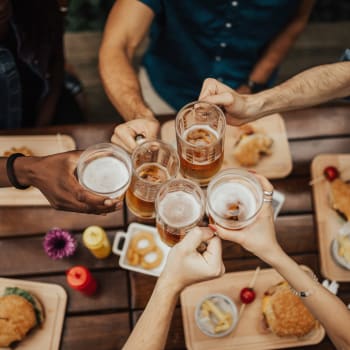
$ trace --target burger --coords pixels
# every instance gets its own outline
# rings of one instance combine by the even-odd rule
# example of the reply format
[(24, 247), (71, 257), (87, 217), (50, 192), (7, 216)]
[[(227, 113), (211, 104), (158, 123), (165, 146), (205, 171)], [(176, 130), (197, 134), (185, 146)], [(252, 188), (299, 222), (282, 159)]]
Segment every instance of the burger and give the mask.
[(25, 290), (15, 287), (9, 287), (5, 289), (4, 295), (0, 299), (0, 347), (7, 347), (14, 343), (22, 340), (28, 333), (28, 332), (42, 324), (44, 320), (44, 314), (42, 305), (34, 295)]
[(288, 283), (284, 281), (269, 288), (264, 294), (262, 302), (262, 309), (265, 325), (266, 328), (278, 336), (283, 337), (290, 336), (303, 337), (312, 331), (315, 327), (317, 322), (313, 316), (298, 297), (293, 294)]

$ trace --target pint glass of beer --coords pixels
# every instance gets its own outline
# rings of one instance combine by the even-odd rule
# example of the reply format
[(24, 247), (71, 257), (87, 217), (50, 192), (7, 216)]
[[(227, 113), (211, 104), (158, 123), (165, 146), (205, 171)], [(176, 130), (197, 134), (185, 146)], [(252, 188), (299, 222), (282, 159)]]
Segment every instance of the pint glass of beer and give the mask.
[(157, 192), (163, 183), (176, 177), (179, 171), (179, 159), (175, 148), (169, 144), (159, 140), (148, 140), (136, 147), (132, 155), (132, 165), (133, 171), (131, 183), (126, 195), (126, 202), (130, 211), (140, 219), (150, 219), (155, 218), (155, 200)]
[(201, 221), (205, 211), (205, 197), (203, 192), (197, 184), (189, 180), (183, 179), (174, 179), (162, 185), (157, 195), (155, 204), (156, 208), (156, 224), (158, 232), (161, 238), (167, 245), (172, 246), (179, 242), (185, 235)]
[(177, 144), (177, 147), (180, 160), (181, 172), (184, 177), (192, 180), (200, 184), (200, 186), (206, 186), (210, 180), (220, 169), (223, 161), (224, 153), (224, 141), (226, 122), (225, 116), (220, 108), (213, 104), (205, 102), (196, 101), (188, 104), (181, 109), (177, 115), (175, 123)]
[[(228, 229), (239, 229), (247, 226), (254, 221), (261, 209), (263, 204), (265, 195), (262, 186), (256, 177), (252, 174), (245, 170), (239, 169), (228, 169), (218, 173), (209, 183), (207, 191), (207, 212), (210, 222), (221, 226)], [(273, 194), (266, 194), (271, 196)]]
[(130, 156), (120, 147), (116, 145), (108, 143), (101, 143), (87, 148), (81, 155), (78, 161), (77, 168), (77, 173), (78, 179), (82, 186), (94, 193), (112, 198), (118, 198), (122, 199), (130, 183), (132, 169)]

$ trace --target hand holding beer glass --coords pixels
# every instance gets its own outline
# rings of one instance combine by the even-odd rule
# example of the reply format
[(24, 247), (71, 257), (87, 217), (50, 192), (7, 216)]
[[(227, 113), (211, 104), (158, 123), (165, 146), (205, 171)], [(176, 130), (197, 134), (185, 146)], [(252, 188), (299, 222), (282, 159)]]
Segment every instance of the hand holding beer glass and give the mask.
[(156, 210), (156, 225), (160, 236), (164, 243), (170, 246), (172, 246), (179, 242), (184, 236), (202, 220), (205, 210), (205, 197), (203, 192), (197, 184), (185, 179), (174, 179), (163, 184), (157, 195), (155, 204)]
[(175, 123), (176, 133), (177, 147), (180, 160), (181, 172), (184, 177), (192, 180), (200, 184), (200, 186), (206, 186), (210, 180), (220, 169), (222, 165), (224, 154), (224, 141), (226, 122), (225, 117), (221, 109), (217, 106), (207, 102), (197, 101), (188, 104), (181, 109), (177, 115)]
[(126, 202), (130, 211), (139, 218), (144, 219), (153, 219), (155, 216), (155, 206), (154, 204), (157, 193), (162, 184), (171, 179), (177, 176), (179, 169), (179, 160), (176, 151), (171, 145), (159, 140), (146, 140), (136, 147), (132, 155), (132, 163), (133, 173), (131, 183), (126, 195)]
[(131, 175), (131, 161), (129, 156), (121, 147), (108, 143), (101, 143), (87, 148), (80, 156), (77, 166), (77, 174), (80, 184), (88, 190), (96, 194), (114, 199), (118, 199), (122, 200), (125, 193), (130, 183)]
[(271, 189), (264, 189), (258, 177), (243, 169), (227, 169), (217, 174), (209, 183), (207, 193), (207, 213), (211, 224), (215, 224), (222, 227), (230, 230), (241, 229), (251, 224), (257, 217), (263, 206), (264, 202), (271, 202), (273, 193)]

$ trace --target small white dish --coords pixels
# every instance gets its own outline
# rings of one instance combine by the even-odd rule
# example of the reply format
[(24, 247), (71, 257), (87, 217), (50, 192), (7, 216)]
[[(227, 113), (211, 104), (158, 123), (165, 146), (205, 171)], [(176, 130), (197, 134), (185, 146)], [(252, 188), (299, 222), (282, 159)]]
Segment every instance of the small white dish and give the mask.
[[(195, 311), (195, 317), (196, 323), (199, 329), (206, 335), (210, 337), (214, 337), (216, 338), (223, 337), (231, 333), (236, 326), (238, 321), (238, 311), (237, 307), (233, 301), (228, 297), (222, 294), (209, 294), (197, 304)], [(230, 313), (232, 317), (232, 323), (230, 327), (226, 330), (222, 332), (215, 333), (213, 325), (208, 318), (201, 316), (202, 311), (201, 309), (202, 305), (206, 300), (210, 300), (225, 313)]]
[(350, 263), (341, 256), (339, 254), (339, 243), (337, 239), (333, 239), (333, 240), (331, 243), (331, 252), (332, 256), (337, 264), (344, 268), (348, 270), (350, 270)]
[[(160, 238), (156, 228), (152, 226), (145, 225), (137, 223), (133, 223), (128, 226), (128, 232), (118, 231), (115, 236), (112, 248), (113, 253), (120, 256), (119, 260), (119, 264), (122, 268), (141, 273), (154, 276), (159, 276), (163, 270), (167, 259), (167, 256), (171, 248), (162, 242)], [(163, 253), (163, 257), (162, 261), (159, 266), (153, 269), (146, 269), (139, 265), (134, 266), (134, 265), (129, 264), (127, 254), (131, 240), (139, 231), (146, 232), (150, 232), (153, 236), (154, 240)]]

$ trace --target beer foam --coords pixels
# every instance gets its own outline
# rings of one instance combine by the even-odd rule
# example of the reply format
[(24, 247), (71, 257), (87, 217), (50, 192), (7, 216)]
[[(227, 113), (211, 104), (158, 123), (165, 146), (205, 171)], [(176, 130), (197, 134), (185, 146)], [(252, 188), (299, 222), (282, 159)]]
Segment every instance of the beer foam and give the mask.
[(194, 197), (190, 194), (183, 191), (169, 192), (161, 201), (158, 208), (159, 214), (164, 222), (168, 225), (174, 227), (184, 227), (192, 224), (199, 220), (201, 214), (201, 210), (200, 205)]
[(81, 180), (84, 185), (92, 190), (96, 192), (105, 193), (110, 193), (116, 191), (124, 186), (128, 183), (129, 179), (129, 172), (125, 164), (117, 158), (109, 156), (98, 158), (90, 162), (85, 166)]
[(230, 183), (224, 183), (215, 188), (211, 194), (209, 199), (211, 207), (221, 216), (224, 217), (230, 216), (229, 212), (229, 208), (235, 203), (240, 203), (239, 208), (240, 213), (239, 220), (244, 220), (254, 215), (257, 209), (257, 205), (256, 198), (253, 193), (249, 188), (244, 185), (240, 183), (228, 182)]

